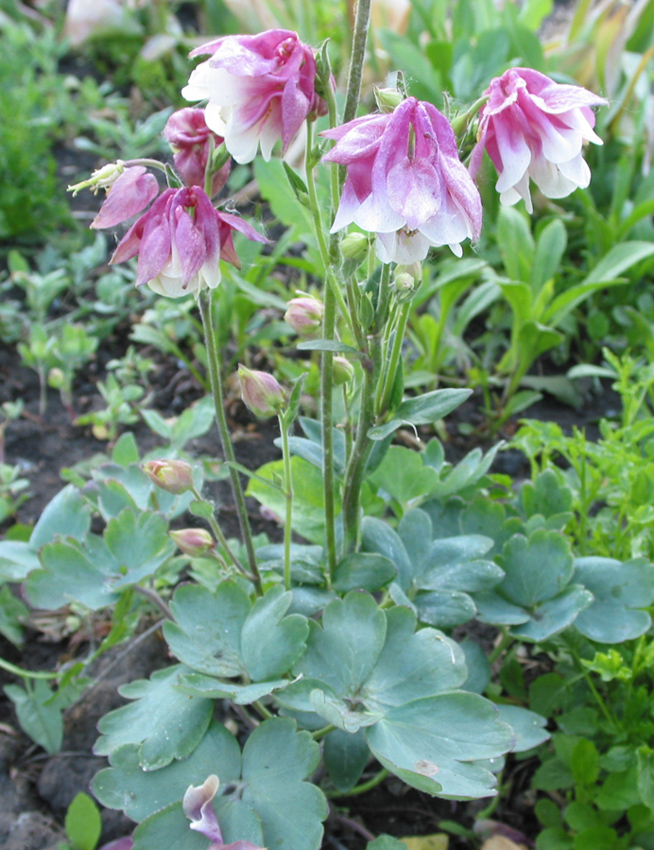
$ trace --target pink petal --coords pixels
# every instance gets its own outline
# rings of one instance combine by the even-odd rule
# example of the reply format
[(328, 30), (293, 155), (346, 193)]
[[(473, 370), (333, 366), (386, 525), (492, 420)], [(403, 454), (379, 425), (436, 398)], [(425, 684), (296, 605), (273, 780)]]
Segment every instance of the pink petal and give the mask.
[(159, 185), (155, 176), (147, 172), (144, 166), (135, 166), (125, 169), (109, 189), (107, 196), (100, 210), (90, 226), (96, 229), (110, 228), (141, 212), (157, 195), (159, 191)]

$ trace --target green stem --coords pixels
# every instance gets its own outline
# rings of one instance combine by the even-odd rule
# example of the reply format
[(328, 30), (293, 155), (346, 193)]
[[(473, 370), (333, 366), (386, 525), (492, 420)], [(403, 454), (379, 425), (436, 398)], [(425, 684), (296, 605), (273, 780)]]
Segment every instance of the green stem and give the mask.
[[(212, 290), (205, 290), (200, 294), (199, 302), (206, 343), (207, 358), (217, 423), (224, 456), (231, 464), (236, 462), (224, 409), (224, 394), (215, 336), (212, 321)], [(246, 549), (249, 568), (254, 578), (254, 583), (258, 594), (262, 595), (262, 584), (257, 565), (249, 520), (242, 486), (237, 470), (229, 466), (230, 480), (243, 541)]]
[(311, 733), (313, 740), (320, 740), (336, 728), (333, 724), (329, 724)]
[(507, 630), (503, 630), (503, 635), (500, 642), (493, 650), (488, 657), (489, 664), (494, 663), (510, 645), (515, 639)]
[(273, 713), (259, 700), (252, 703), (253, 707), (259, 712), (264, 719), (270, 719), (274, 717)]
[(291, 587), (291, 547), (292, 525), (293, 488), (291, 460), (288, 437), (289, 426), (284, 415), (280, 413), (278, 417), (282, 439), (283, 471), (283, 490), (285, 502), (285, 515), (283, 545), (284, 553), (284, 585), (287, 592)]
[(387, 411), (395, 382), (398, 366), (400, 360), (406, 327), (411, 308), (411, 300), (408, 300), (401, 305), (399, 312), (395, 328), (395, 336), (385, 377), (383, 384), (383, 390), (379, 392), (382, 382), (380, 381), (378, 387), (378, 396), (376, 406), (377, 415), (381, 416)]
[(382, 267), (375, 323), (375, 329), (370, 348), (370, 357), (364, 357), (361, 362), (364, 377), (361, 391), (359, 415), (355, 440), (344, 476), (345, 484), (342, 509), (343, 523), (343, 548), (345, 553), (352, 551), (358, 543), (359, 531), (360, 495), (369, 456), (374, 443), (366, 434), (375, 422), (375, 387), (381, 373), (381, 337), (384, 330), (388, 309), (390, 286), (390, 265), (386, 264)]
[(25, 679), (53, 679), (57, 678), (62, 674), (54, 672), (50, 673), (46, 672), (40, 672), (26, 670), (15, 665), (0, 658), (0, 668)]
[(566, 640), (569, 650), (601, 711), (605, 718), (612, 726), (617, 729), (618, 725), (608, 708), (604, 700), (597, 689), (588, 670), (584, 667), (576, 650), (571, 644), (569, 640)]
[(373, 443), (366, 434), (374, 422), (374, 406), (375, 370), (371, 359), (367, 358), (362, 361), (363, 373), (359, 414), (356, 436), (344, 476), (345, 484), (342, 509), (343, 525), (343, 545), (345, 553), (352, 551), (358, 542), (359, 528), (360, 494), (367, 462)]
[[(337, 559), (335, 520), (335, 487), (333, 433), (333, 351), (323, 351), (321, 355), (321, 403), (323, 466), (323, 487), (325, 518), (325, 541), (328, 565), (327, 582), (329, 586), (336, 569)], [(322, 261), (325, 269), (326, 281), (324, 296), (323, 338), (327, 340), (335, 340), (336, 302), (340, 296), (342, 314), (349, 320), (342, 294), (334, 273), (329, 249), (325, 237), (312, 164), (313, 126), (307, 123), (307, 167), (306, 172), (309, 201)]]
[[(214, 535), (226, 553), (232, 564), (244, 574), (249, 580), (253, 581), (253, 577), (247, 571), (236, 556), (229, 545), (216, 518), (215, 514), (211, 514), (208, 519), (209, 524)], [(198, 501), (203, 502), (202, 496), (197, 489), (193, 488), (192, 493)]]
[(173, 616), (168, 606), (157, 592), (157, 591), (151, 588), (135, 584), (133, 587), (134, 591), (142, 595), (155, 605), (165, 616), (168, 620), (173, 620)]
[(390, 773), (388, 769), (382, 768), (379, 772), (374, 775), (371, 779), (356, 786), (346, 793), (336, 792), (327, 792), (325, 796), (330, 799), (344, 797), (348, 798), (353, 796), (357, 796), (365, 793), (376, 787), (384, 781)]
[(358, 0), (353, 35), (345, 105), (343, 119), (343, 124), (353, 120), (356, 116), (359, 101), (367, 38), (370, 20), (370, 12), (371, 0)]

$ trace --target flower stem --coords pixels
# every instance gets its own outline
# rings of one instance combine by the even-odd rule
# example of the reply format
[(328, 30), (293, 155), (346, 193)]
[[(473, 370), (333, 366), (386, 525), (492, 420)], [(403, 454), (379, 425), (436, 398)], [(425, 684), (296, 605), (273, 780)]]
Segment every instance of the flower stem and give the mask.
[[(216, 539), (227, 555), (232, 564), (246, 576), (250, 580), (254, 579), (247, 571), (236, 556), (230, 547), (214, 514), (208, 517), (209, 524)], [(204, 501), (198, 490), (194, 488), (192, 492), (196, 499), (201, 502)]]
[[(395, 329), (395, 336), (383, 384), (380, 380), (378, 387), (376, 410), (378, 416), (383, 415), (387, 411), (395, 382), (398, 366), (400, 359), (406, 326), (411, 308), (411, 301), (409, 300), (402, 304), (399, 311)], [(379, 390), (383, 386), (383, 391)]]
[(347, 123), (355, 118), (359, 101), (367, 38), (370, 20), (370, 14), (371, 0), (358, 0), (353, 35), (345, 105), (343, 123)]
[(57, 678), (62, 674), (58, 672), (30, 671), (15, 665), (1, 658), (0, 659), (0, 669), (6, 670), (8, 672), (25, 679), (53, 679)]
[[(335, 523), (335, 491), (333, 429), (333, 351), (323, 351), (321, 357), (321, 403), (323, 466), (323, 485), (325, 520), (325, 542), (327, 554), (328, 568), (327, 582), (329, 586), (337, 564), (337, 557)], [(324, 297), (323, 338), (330, 341), (335, 339), (336, 301), (339, 296), (344, 317), (349, 318), (338, 282), (334, 273), (329, 250), (325, 237), (312, 166), (313, 127), (309, 121), (307, 128), (307, 167), (306, 172), (309, 200), (314, 226), (326, 277)]]
[(503, 634), (501, 639), (497, 646), (491, 652), (488, 657), (489, 664), (494, 663), (510, 645), (515, 639), (507, 630), (503, 630)]
[(162, 612), (167, 619), (172, 620), (173, 616), (170, 609), (158, 593), (152, 588), (147, 587), (135, 584), (133, 589), (149, 600), (153, 604)]
[[(236, 462), (224, 409), (224, 394), (215, 336), (212, 321), (212, 290), (205, 290), (200, 294), (199, 301), (207, 352), (207, 359), (218, 428), (224, 456), (231, 464)], [(230, 479), (242, 537), (246, 550), (249, 567), (254, 579), (254, 583), (258, 594), (262, 595), (262, 584), (257, 565), (252, 536), (243, 490), (237, 470), (229, 465)]]
[(289, 427), (286, 416), (281, 413), (278, 417), (281, 432), (282, 442), (283, 470), (283, 488), (285, 503), (285, 515), (283, 544), (284, 554), (284, 585), (286, 591), (290, 590), (291, 584), (291, 547), (292, 525), (293, 487), (291, 460), (288, 437)]
[(370, 356), (363, 357), (361, 361), (364, 377), (361, 390), (359, 415), (355, 440), (345, 473), (345, 488), (343, 498), (343, 549), (345, 553), (353, 550), (358, 543), (359, 531), (360, 495), (368, 459), (373, 447), (373, 442), (367, 435), (368, 430), (372, 427), (375, 421), (375, 388), (380, 376), (381, 362), (381, 341), (387, 316), (390, 285), (390, 264), (383, 264), (379, 287), (379, 294), (374, 331), (370, 347)]
[(389, 774), (389, 770), (383, 768), (370, 779), (356, 786), (346, 793), (334, 792), (327, 792), (326, 795), (328, 798), (347, 797), (357, 796), (365, 793), (371, 790), (383, 782)]

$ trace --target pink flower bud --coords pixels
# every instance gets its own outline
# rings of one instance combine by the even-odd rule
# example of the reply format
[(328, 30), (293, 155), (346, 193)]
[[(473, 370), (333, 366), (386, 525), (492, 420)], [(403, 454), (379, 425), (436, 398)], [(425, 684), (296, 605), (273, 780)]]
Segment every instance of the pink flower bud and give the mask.
[(322, 302), (315, 298), (308, 296), (304, 296), (292, 299), (288, 302), (288, 308), (284, 316), (285, 321), (292, 327), (295, 332), (301, 335), (308, 336), (314, 335), (321, 327), (324, 314), (324, 306)]
[(265, 372), (248, 369), (242, 365), (238, 366), (238, 375), (243, 400), (247, 407), (259, 418), (267, 418), (273, 416), (282, 411), (286, 403), (285, 394), (281, 386), (273, 375)]
[[(210, 130), (205, 121), (204, 109), (187, 107), (175, 112), (169, 117), (162, 134), (173, 150), (175, 167), (187, 186), (196, 185), (204, 188), (206, 168), (211, 147), (210, 140), (213, 136), (214, 143), (213, 149), (220, 147), (224, 140)], [(216, 194), (224, 186), (230, 171), (229, 161), (212, 176), (212, 194)]]
[(99, 212), (90, 226), (95, 229), (110, 228), (141, 212), (157, 195), (159, 191), (159, 185), (155, 176), (147, 172), (144, 166), (134, 166), (125, 169), (109, 186), (107, 196)]
[(335, 146), (323, 157), (323, 161), (346, 165), (347, 177), (332, 231), (337, 231), (354, 222), (363, 230), (377, 234), (377, 256), (384, 263), (393, 262), (407, 264), (423, 260), (431, 247), (446, 245), (458, 256), (463, 252), (459, 243), (467, 238), (478, 239), (481, 227), (482, 212), (480, 196), (467, 170), (459, 160), (456, 140), (448, 120), (432, 105), (409, 96), (391, 113), (364, 116), (320, 134), (336, 141)]
[(181, 494), (193, 488), (194, 484), (191, 464), (181, 460), (169, 460), (154, 460), (143, 463), (141, 467), (145, 473), (156, 486), (170, 493)]
[(188, 85), (182, 90), (183, 97), (190, 101), (208, 100), (205, 114), (207, 123), (213, 131), (224, 137), (227, 149), (238, 163), (252, 162), (260, 146), (264, 160), (269, 160), (275, 143), (281, 139), (284, 152), (298, 134), (306, 118), (314, 113), (323, 114), (327, 110), (324, 101), (315, 93), (316, 65), (314, 50), (300, 41), (296, 33), (287, 30), (275, 29), (255, 35), (224, 36), (191, 51), (191, 57), (211, 53), (211, 58), (199, 65), (191, 74)]
[(558, 84), (545, 75), (528, 68), (511, 68), (498, 78), (493, 79), (486, 93), (490, 98), (480, 111), (479, 140), (472, 153), (470, 171), (476, 175), (485, 149), (493, 162), (499, 175), (496, 188), (504, 205), (513, 205), (522, 197), (529, 212), (533, 212), (529, 184), (531, 178), (546, 197), (559, 198), (569, 195), (577, 188), (589, 186), (590, 170), (582, 155), (582, 145), (587, 140), (602, 145), (602, 140), (594, 133), (595, 117), (591, 107), (608, 104), (606, 100), (578, 86)]
[(196, 528), (189, 528), (170, 532), (168, 533), (171, 538), (182, 552), (190, 557), (198, 557), (215, 547), (215, 541), (209, 532), (204, 529)]
[(237, 216), (216, 210), (205, 192), (197, 185), (185, 188), (165, 190), (129, 230), (118, 245), (110, 261), (117, 264), (138, 255), (137, 285), (147, 284), (154, 292), (171, 297), (181, 297), (191, 292), (197, 295), (203, 288), (215, 288), (221, 281), (220, 259), (241, 267), (233, 243), (232, 231), (236, 230), (252, 240), (262, 242), (268, 241), (248, 224)]

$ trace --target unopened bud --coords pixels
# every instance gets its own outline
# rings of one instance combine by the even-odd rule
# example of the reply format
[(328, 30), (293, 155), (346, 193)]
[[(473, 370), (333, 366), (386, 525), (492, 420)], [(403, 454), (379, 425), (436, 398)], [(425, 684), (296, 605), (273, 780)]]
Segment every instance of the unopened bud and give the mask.
[(181, 494), (193, 488), (194, 484), (191, 465), (184, 461), (178, 460), (154, 460), (142, 463), (142, 468), (145, 473), (156, 486), (172, 494)]
[(333, 383), (335, 386), (339, 386), (348, 382), (354, 377), (354, 367), (345, 357), (339, 356), (333, 357)]
[(64, 373), (60, 367), (54, 367), (49, 371), (48, 378), (48, 383), (51, 388), (59, 390), (64, 387), (66, 382)]
[(168, 532), (171, 538), (182, 552), (190, 557), (198, 557), (215, 547), (215, 542), (212, 536), (207, 530), (198, 528), (188, 528), (180, 530)]
[(401, 272), (400, 274), (396, 274), (394, 278), (394, 284), (398, 301), (403, 302), (412, 299), (419, 285), (413, 275), (407, 272)]
[(260, 371), (251, 370), (239, 364), (238, 374), (241, 390), (242, 398), (247, 407), (259, 418), (268, 418), (282, 411), (286, 403), (285, 394), (280, 384), (272, 374)]
[(341, 251), (345, 259), (352, 260), (359, 260), (363, 259), (367, 252), (369, 247), (369, 239), (367, 235), (362, 233), (354, 232), (344, 237), (340, 244)]
[(422, 266), (422, 262), (414, 262), (414, 263), (402, 265), (398, 264), (395, 269), (395, 274), (398, 275), (404, 273), (411, 275), (415, 281), (421, 281), (423, 272)]
[(324, 306), (322, 302), (315, 298), (307, 296), (291, 299), (288, 303), (288, 308), (284, 316), (285, 321), (292, 327), (295, 332), (301, 335), (308, 336), (314, 335), (321, 327), (324, 314)]
[(377, 104), (380, 111), (386, 113), (390, 113), (394, 111), (396, 107), (400, 105), (404, 98), (403, 94), (396, 88), (375, 88), (374, 93)]
[(90, 188), (94, 194), (101, 188), (108, 189), (125, 170), (125, 165), (123, 161), (117, 160), (116, 162), (108, 164), (93, 172), (90, 178), (81, 182), (67, 187), (68, 191), (72, 191), (74, 197), (79, 191), (85, 188)]

